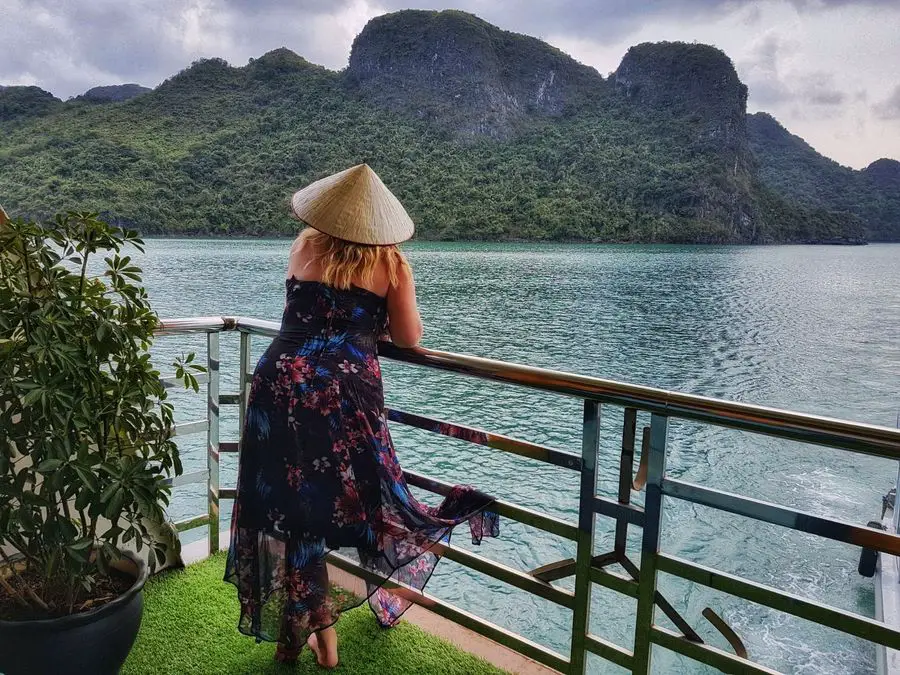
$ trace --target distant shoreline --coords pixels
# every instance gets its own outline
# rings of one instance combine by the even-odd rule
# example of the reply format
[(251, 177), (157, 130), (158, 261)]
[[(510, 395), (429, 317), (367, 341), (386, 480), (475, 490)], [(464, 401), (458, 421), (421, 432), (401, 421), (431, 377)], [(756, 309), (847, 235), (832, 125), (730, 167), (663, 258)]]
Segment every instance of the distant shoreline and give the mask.
[[(849, 241), (827, 240), (812, 240), (793, 242), (743, 243), (727, 242), (718, 243), (708, 242), (652, 242), (630, 241), (589, 241), (574, 239), (568, 240), (562, 239), (554, 240), (514, 239), (495, 240), (475, 239), (447, 239), (415, 238), (403, 243), (482, 244), (549, 245), (630, 246), (692, 246), (717, 247), (803, 246), (855, 247), (873, 244), (898, 244), (900, 241), (876, 241), (854, 240)], [(151, 234), (139, 236), (144, 240), (198, 240), (221, 241), (289, 241), (294, 239), (297, 235), (285, 235), (271, 234), (256, 236), (247, 235), (183, 234)]]

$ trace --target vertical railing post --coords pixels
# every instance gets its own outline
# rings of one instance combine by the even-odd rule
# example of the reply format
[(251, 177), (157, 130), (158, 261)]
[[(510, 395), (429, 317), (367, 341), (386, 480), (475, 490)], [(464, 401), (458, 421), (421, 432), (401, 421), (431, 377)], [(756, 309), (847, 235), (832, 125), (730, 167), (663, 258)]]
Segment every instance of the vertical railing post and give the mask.
[(649, 451), (645, 505), (645, 519), (643, 531), (637, 613), (635, 627), (633, 673), (642, 675), (650, 672), (651, 654), (650, 632), (655, 620), (655, 599), (657, 588), (657, 563), (659, 548), (663, 500), (662, 483), (665, 475), (666, 453), (667, 417), (654, 413), (651, 417)]
[[(637, 410), (633, 408), (625, 408), (623, 421), (622, 444), (620, 458), (618, 500), (620, 504), (630, 504), (634, 463), (634, 450), (636, 431)], [(624, 518), (618, 518), (616, 522), (614, 545), (614, 551), (618, 559), (625, 556), (627, 542), (628, 524)]]
[(208, 513), (209, 523), (208, 538), (210, 555), (217, 553), (219, 549), (219, 438), (219, 380), (220, 376), (219, 367), (219, 332), (209, 332), (207, 336), (207, 361), (208, 375), (207, 398), (207, 418), (208, 422), (207, 441), (208, 487)]
[(586, 660), (585, 639), (589, 631), (592, 582), (591, 577), (591, 567), (594, 545), (595, 507), (594, 502), (597, 486), (597, 463), (600, 435), (600, 404), (594, 401), (585, 400), (583, 411), (582, 444), (582, 465), (580, 479), (578, 531), (575, 576), (575, 598), (574, 602), (570, 658), (570, 673), (580, 674), (585, 672)]
[(892, 525), (891, 532), (893, 533), (900, 534), (900, 467), (898, 467), (898, 474), (895, 483), (895, 491), (893, 508)]
[(248, 371), (250, 362), (251, 348), (251, 334), (242, 331), (240, 334), (239, 393), (240, 393), (239, 402), (238, 437), (238, 451), (240, 452), (246, 418), (247, 404), (249, 393), (249, 387), (250, 379)]

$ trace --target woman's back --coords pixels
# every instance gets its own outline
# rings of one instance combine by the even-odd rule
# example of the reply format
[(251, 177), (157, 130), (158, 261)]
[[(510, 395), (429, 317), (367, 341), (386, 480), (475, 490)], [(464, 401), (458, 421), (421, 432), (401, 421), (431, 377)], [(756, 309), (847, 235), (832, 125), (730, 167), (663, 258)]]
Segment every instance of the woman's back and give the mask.
[(386, 329), (387, 317), (387, 299), (370, 290), (355, 286), (349, 289), (340, 289), (329, 286), (320, 281), (297, 279), (293, 277), (286, 280), (286, 299), (281, 328), (281, 337), (298, 339), (319, 334), (328, 336), (343, 332), (359, 336), (380, 337)]
[(317, 282), (337, 290), (366, 291), (385, 300), (391, 339), (399, 346), (409, 347), (417, 344), (423, 333), (415, 296), (415, 286), (410, 267), (396, 246), (373, 247), (356, 245), (338, 240), (308, 228), (297, 238), (291, 250), (287, 273), (289, 282)]

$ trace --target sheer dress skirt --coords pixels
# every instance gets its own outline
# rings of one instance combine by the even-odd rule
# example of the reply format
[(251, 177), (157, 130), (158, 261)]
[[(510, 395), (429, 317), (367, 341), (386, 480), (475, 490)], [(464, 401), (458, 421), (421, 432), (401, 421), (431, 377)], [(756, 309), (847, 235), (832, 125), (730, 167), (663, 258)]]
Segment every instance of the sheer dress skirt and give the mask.
[[(287, 299), (281, 331), (260, 359), (253, 376), (241, 446), (241, 453), (225, 579), (237, 587), (241, 608), (239, 630), (260, 640), (278, 641), (290, 647), (302, 646), (311, 632), (333, 625), (342, 612), (367, 600), (382, 626), (393, 625), (412, 603), (382, 586), (389, 579), (421, 591), (439, 561), (434, 545), (449, 542), (453, 528), (467, 521), (474, 542), (498, 534), (498, 518), (490, 509), (494, 499), (468, 486), (455, 486), (437, 507), (423, 505), (411, 494), (394, 450), (385, 415), (380, 367), (376, 352), (376, 337), (384, 332), (386, 321), (384, 298), (363, 289), (338, 290), (318, 283), (287, 280)], [(379, 583), (367, 582), (367, 599), (330, 590), (324, 557), (335, 549), (379, 577)]]

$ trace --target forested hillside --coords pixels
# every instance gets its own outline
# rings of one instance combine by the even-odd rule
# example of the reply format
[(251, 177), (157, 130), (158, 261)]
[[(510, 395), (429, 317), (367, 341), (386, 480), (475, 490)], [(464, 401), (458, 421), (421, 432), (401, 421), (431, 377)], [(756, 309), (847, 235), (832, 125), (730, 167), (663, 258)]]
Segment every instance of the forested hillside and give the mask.
[(849, 201), (828, 201), (828, 191), (788, 189), (794, 162), (803, 159), (805, 175), (821, 175), (811, 155), (793, 159), (746, 120), (746, 93), (726, 55), (710, 46), (673, 43), (639, 45), (629, 50), (616, 73), (608, 79), (534, 38), (508, 33), (465, 13), (406, 11), (374, 19), (355, 41), (348, 69), (337, 73), (312, 64), (287, 49), (275, 50), (239, 68), (218, 59), (199, 61), (148, 93), (131, 86), (62, 102), (35, 88), (9, 87), (0, 91), (0, 202), (13, 214), (44, 216), (62, 209), (90, 209), (149, 234), (251, 235), (290, 234), (297, 226), (287, 215), (289, 194), (309, 181), (359, 162), (368, 162), (405, 203), (424, 238), (462, 239), (760, 243), (874, 236), (900, 240), (900, 222), (890, 214), (897, 203), (888, 168), (866, 183), (875, 187)]
[(855, 214), (866, 224), (869, 236), (877, 240), (900, 240), (900, 162), (889, 159), (878, 159), (860, 172), (841, 165), (819, 154), (802, 139), (792, 134), (767, 113), (758, 113), (748, 117), (749, 142), (758, 160), (760, 178), (780, 194), (805, 206)]

